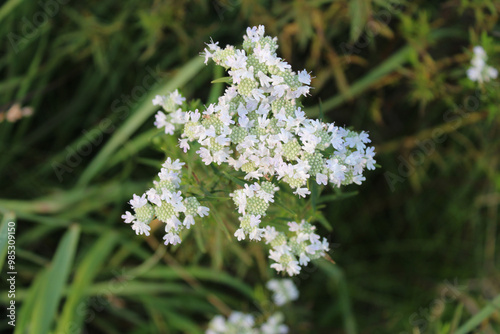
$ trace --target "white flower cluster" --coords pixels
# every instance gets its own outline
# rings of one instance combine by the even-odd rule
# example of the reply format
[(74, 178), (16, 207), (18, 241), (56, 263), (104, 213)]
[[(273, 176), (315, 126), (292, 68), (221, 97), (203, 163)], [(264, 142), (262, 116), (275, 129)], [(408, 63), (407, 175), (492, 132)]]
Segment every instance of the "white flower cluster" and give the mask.
[[(288, 327), (283, 324), (284, 318), (283, 313), (277, 312), (270, 316), (259, 328), (255, 323), (255, 319), (252, 315), (234, 311), (231, 313), (227, 321), (223, 316), (219, 315), (215, 316), (210, 322), (206, 334), (280, 334), (288, 333)], [(266, 287), (273, 292), (273, 301), (275, 305), (279, 307), (298, 298), (299, 293), (296, 287), (293, 283), (291, 279), (272, 279), (266, 283)]]
[(240, 228), (234, 233), (240, 242), (242, 240), (248, 235), (250, 240), (260, 241), (265, 229), (258, 227), (261, 222), (261, 217), (265, 216), (270, 202), (274, 202), (274, 194), (279, 188), (272, 183), (267, 181), (260, 183), (255, 183), (251, 185), (245, 184), (245, 188), (236, 190), (234, 193), (230, 194), (238, 208), (238, 212), (243, 215), (239, 218), (240, 222)]
[(155, 217), (166, 224), (164, 240), (166, 245), (170, 244), (175, 245), (181, 242), (180, 233), (184, 228), (188, 229), (195, 224), (195, 217), (203, 217), (208, 215), (209, 209), (201, 205), (195, 197), (191, 197), (183, 198), (180, 189), (180, 181), (181, 169), (184, 164), (178, 160), (173, 161), (168, 157), (158, 175), (160, 181), (154, 181), (154, 186), (141, 196), (134, 194), (130, 204), (135, 213), (133, 214), (128, 211), (121, 217), (127, 223), (132, 223), (132, 229), (138, 234), (144, 234), (149, 237), (151, 227), (148, 225)]
[(291, 301), (298, 299), (299, 295), (299, 291), (291, 279), (273, 279), (267, 282), (266, 286), (269, 290), (273, 292), (273, 301), (277, 306), (281, 306)]
[(165, 133), (168, 134), (173, 135), (176, 129), (175, 124), (184, 124), (185, 122), (186, 113), (182, 111), (180, 107), (186, 99), (179, 94), (178, 90), (173, 91), (175, 92), (169, 94), (169, 96), (163, 96), (157, 95), (153, 100), (153, 104), (157, 106), (161, 106), (167, 113), (159, 111), (155, 116), (155, 120), (154, 125), (158, 128), (164, 128)]
[(274, 268), (278, 272), (285, 271), (291, 276), (299, 274), (302, 266), (306, 266), (310, 261), (324, 256), (329, 249), (329, 244), (325, 238), (321, 239), (319, 235), (314, 232), (316, 227), (302, 219), (300, 224), (293, 222), (288, 222), (289, 230), (288, 235), (282, 232), (278, 231), (273, 227), (267, 226), (263, 234), (267, 244), (270, 244), (272, 248), (269, 256), (275, 263), (271, 264), (271, 268)]
[(283, 324), (284, 317), (282, 313), (277, 312), (272, 315), (259, 327), (255, 325), (255, 319), (252, 315), (239, 312), (232, 312), (227, 321), (222, 315), (217, 315), (211, 320), (205, 333), (208, 334), (283, 334), (288, 333), (288, 327)]
[(487, 55), (484, 49), (480, 46), (476, 46), (472, 49), (474, 54), (471, 61), (471, 67), (467, 70), (467, 74), (470, 80), (480, 82), (478, 83), (488, 82), (492, 79), (496, 79), (498, 75), (498, 71), (494, 68), (486, 64), (486, 60), (488, 59)]
[(365, 179), (363, 175), (364, 168), (374, 169), (374, 148), (365, 146), (371, 141), (365, 132), (357, 133), (335, 125), (307, 118), (297, 99), (309, 93), (311, 77), (305, 70), (298, 73), (293, 72), (289, 64), (277, 56), (277, 39), (264, 35), (264, 26), (247, 29), (242, 50), (229, 45), (222, 49), (213, 41), (205, 51), (206, 62), (211, 59), (228, 70), (232, 83), (216, 103), (210, 104), (202, 114), (198, 110), (183, 112), (179, 109), (172, 111), (183, 101), (177, 91), (168, 97), (156, 96), (154, 103), (158, 105), (168, 105), (165, 111), (172, 112), (170, 118), (163, 112), (158, 112), (156, 124), (168, 133), (172, 132), (176, 124), (185, 124), (179, 144), (186, 152), (190, 147), (190, 142), (198, 142), (201, 146), (197, 152), (205, 163), (227, 163), (236, 169), (246, 173), (245, 179), (275, 176), (295, 189), (295, 194), (304, 197), (310, 193), (307, 184), (308, 178), (314, 178), (318, 184), (331, 184), (337, 186), (354, 183), (361, 184)]
[(278, 312), (269, 317), (266, 322), (261, 325), (260, 328), (256, 326), (254, 317), (250, 314), (247, 314), (235, 311), (231, 313), (227, 321), (222, 315), (216, 315), (210, 322), (205, 334), (283, 334), (288, 333), (288, 327), (283, 324), (284, 318), (283, 314)]
[[(353, 183), (360, 184), (365, 180), (363, 171), (375, 168), (374, 148), (365, 145), (370, 142), (367, 132), (358, 133), (333, 124), (307, 118), (297, 98), (309, 94), (311, 78), (306, 70), (296, 73), (292, 71), (291, 66), (277, 55), (277, 37), (264, 36), (264, 26), (247, 28), (242, 50), (230, 45), (222, 48), (212, 41), (204, 53), (206, 63), (209, 59), (228, 70), (231, 84), (217, 102), (206, 106), (204, 111), (183, 111), (181, 107), (185, 99), (176, 91), (168, 96), (157, 96), (152, 103), (163, 107), (165, 112), (157, 112), (155, 125), (159, 128), (164, 128), (166, 133), (173, 134), (175, 130), (181, 130), (179, 145), (185, 152), (195, 143), (197, 153), (206, 165), (226, 163), (237, 171), (243, 171), (245, 180), (257, 179), (255, 183), (247, 184), (230, 195), (238, 208), (240, 225), (235, 234), (239, 241), (245, 239), (260, 241), (264, 236), (266, 243), (271, 244), (270, 258), (276, 262), (271, 266), (278, 271), (285, 271), (290, 275), (298, 274), (301, 266), (322, 255), (328, 250), (328, 243), (313, 232), (315, 227), (304, 221), (299, 224), (293, 222), (286, 234), (268, 226), (261, 226), (262, 220), (274, 198), (278, 181), (284, 182), (294, 190), (294, 194), (304, 198), (311, 193), (309, 187), (313, 181), (323, 185), (331, 184), (337, 187)], [(169, 240), (176, 241), (172, 235)]]
[(274, 227), (270, 226), (261, 227), (261, 218), (265, 216), (270, 202), (274, 202), (274, 193), (280, 189), (269, 181), (265, 181), (260, 184), (258, 182), (251, 185), (245, 184), (244, 189), (239, 189), (230, 195), (238, 208), (238, 212), (243, 215), (239, 218), (240, 222), (240, 226), (234, 235), (240, 241), (245, 239), (248, 234), (250, 240), (257, 241), (261, 241), (262, 236), (271, 247), (269, 257), (275, 262), (270, 266), (279, 272), (284, 271), (291, 276), (299, 274), (302, 266), (306, 266), (312, 259), (316, 259), (324, 255), (329, 249), (329, 245), (325, 237), (321, 240), (319, 235), (314, 233), (315, 227), (304, 220), (299, 224), (295, 222), (288, 222), (289, 231), (288, 235), (275, 229)]

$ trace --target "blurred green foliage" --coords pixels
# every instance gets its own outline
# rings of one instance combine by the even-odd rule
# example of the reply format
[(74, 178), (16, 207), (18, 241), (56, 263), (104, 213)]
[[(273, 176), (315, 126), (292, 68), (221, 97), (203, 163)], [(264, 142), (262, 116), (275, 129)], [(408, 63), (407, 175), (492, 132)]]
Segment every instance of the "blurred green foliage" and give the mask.
[[(300, 300), (284, 311), (292, 333), (494, 333), (500, 331), (499, 290), (498, 210), (500, 203), (500, 133), (498, 80), (479, 86), (466, 78), (473, 45), (483, 45), (489, 56), (489, 64), (500, 68), (500, 2), (492, 0), (403, 1), (364, 0), (222, 1), (40, 1), (7, 0), (0, 8), (0, 90), (0, 109), (3, 121), (0, 125), (0, 211), (3, 217), (0, 232), (10, 220), (17, 221), (16, 249), (17, 289), (17, 333), (92, 333), (199, 333), (214, 314), (237, 310), (267, 313), (262, 282), (272, 276), (265, 262), (265, 253), (255, 244), (238, 244), (228, 237), (232, 230), (232, 203), (218, 201), (216, 193), (232, 175), (222, 174), (204, 184), (211, 194), (210, 202), (228, 208), (194, 230), (180, 247), (164, 248), (155, 237), (137, 238), (119, 218), (133, 192), (141, 193), (164, 158), (161, 147), (175, 158), (175, 141), (161, 141), (152, 125), (151, 97), (179, 87), (186, 96), (212, 102), (223, 90), (223, 83), (209, 84), (224, 74), (204, 65), (199, 54), (210, 38), (232, 44), (239, 43), (246, 26), (264, 24), (268, 34), (278, 36), (281, 54), (296, 69), (306, 68), (315, 75), (313, 95), (306, 102), (308, 114), (370, 132), (381, 168), (367, 175), (367, 181), (358, 190), (328, 191), (307, 206), (317, 214), (318, 225), (334, 245), (331, 255), (336, 264), (321, 260), (297, 280), (301, 294)], [(35, 114), (12, 123), (4, 119), (15, 104), (33, 108)], [(0, 255), (6, 251), (6, 233), (1, 232)], [(0, 325), (1, 332), (12, 329), (4, 318)], [(0, 300), (5, 306), (9, 301), (3, 289)], [(1, 276), (4, 283), (7, 271), (5, 264)], [(296, 208), (295, 202), (281, 205)]]

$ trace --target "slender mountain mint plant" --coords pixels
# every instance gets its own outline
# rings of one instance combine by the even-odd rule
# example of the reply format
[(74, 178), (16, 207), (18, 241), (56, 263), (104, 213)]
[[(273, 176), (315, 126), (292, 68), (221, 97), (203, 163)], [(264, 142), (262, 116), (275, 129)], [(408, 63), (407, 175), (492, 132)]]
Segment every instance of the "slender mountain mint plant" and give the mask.
[[(165, 134), (178, 136), (179, 147), (185, 152), (194, 149), (204, 164), (226, 165), (239, 172), (247, 183), (243, 186), (238, 185), (230, 195), (237, 209), (239, 226), (234, 235), (239, 241), (247, 239), (265, 243), (270, 248), (269, 257), (272, 261), (271, 267), (277, 271), (295, 275), (312, 260), (324, 256), (329, 249), (328, 241), (316, 233), (316, 227), (305, 219), (298, 222), (290, 222), (271, 226), (266, 219), (268, 208), (274, 203), (277, 192), (290, 191), (301, 198), (311, 195), (312, 183), (337, 187), (354, 183), (360, 184), (366, 179), (363, 175), (365, 169), (375, 169), (374, 148), (366, 145), (371, 142), (366, 132), (357, 132), (322, 121), (307, 118), (298, 98), (309, 95), (311, 78), (307, 71), (294, 72), (289, 64), (275, 54), (278, 46), (276, 37), (264, 36), (264, 26), (247, 28), (241, 49), (230, 45), (222, 49), (217, 42), (211, 42), (204, 51), (205, 63), (211, 60), (228, 71), (230, 84), (216, 103), (212, 103), (201, 110), (189, 110), (183, 97), (176, 91), (167, 96), (157, 96), (152, 102), (164, 110), (157, 112), (155, 126), (164, 130)], [(155, 218), (165, 223), (165, 245), (181, 243), (182, 232), (195, 224), (195, 218), (207, 215), (210, 209), (201, 205), (195, 197), (183, 198), (180, 177), (183, 163), (168, 158), (163, 166), (153, 187), (140, 197), (136, 195), (130, 203), (135, 213), (126, 212), (123, 217), (126, 223), (131, 223), (136, 233), (149, 235), (149, 223)]]

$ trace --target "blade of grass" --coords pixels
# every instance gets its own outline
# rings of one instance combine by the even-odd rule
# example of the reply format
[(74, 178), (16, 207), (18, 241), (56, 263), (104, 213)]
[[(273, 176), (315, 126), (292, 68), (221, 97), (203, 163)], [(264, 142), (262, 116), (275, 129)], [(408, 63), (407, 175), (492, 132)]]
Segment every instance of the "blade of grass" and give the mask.
[(108, 232), (100, 237), (99, 239), (88, 252), (76, 271), (75, 277), (72, 285), (68, 293), (68, 297), (62, 311), (62, 314), (58, 321), (56, 333), (61, 333), (68, 328), (76, 329), (81, 327), (83, 320), (84, 313), (80, 306), (84, 301), (85, 292), (94, 279), (103, 263), (107, 259), (108, 255), (114, 247), (117, 241), (118, 234), (112, 232)]
[[(20, 334), (29, 333), (29, 327), (32, 315), (34, 311), (35, 305), (39, 299), (41, 292), (40, 287), (45, 284), (46, 280), (47, 270), (42, 270), (35, 278), (29, 289), (26, 294), (26, 298), (23, 300), (17, 319), (14, 334)], [(20, 300), (19, 297), (19, 291), (16, 291), (16, 300)]]
[(324, 216), (321, 212), (322, 211), (320, 211), (315, 214), (314, 218), (316, 218), (318, 222), (320, 222), (329, 232), (333, 231), (333, 228), (330, 223)]
[(477, 327), (485, 320), (489, 318), (494, 312), (498, 312), (500, 309), (500, 295), (497, 295), (492, 302), (487, 305), (480, 311), (471, 318), (468, 321), (455, 331), (455, 334), (464, 334), (471, 333)]
[(111, 281), (96, 283), (85, 290), (87, 295), (101, 296), (110, 294), (116, 296), (124, 296), (143, 295), (152, 294), (156, 295), (161, 293), (178, 294), (186, 294), (190, 289), (183, 284), (145, 281), (131, 281), (123, 280), (125, 281), (111, 280)]
[(360, 192), (356, 191), (350, 191), (352, 192), (340, 193), (328, 195), (323, 196), (318, 199), (318, 204), (323, 203), (334, 201), (342, 200), (347, 198), (352, 197), (358, 194)]
[(79, 188), (74, 188), (68, 191), (59, 192), (53, 195), (33, 200), (16, 200), (0, 199), (0, 209), (12, 210), (19, 215), (32, 213), (53, 214), (69, 209), (75, 214), (79, 205), (83, 205), (87, 210), (91, 210), (93, 206), (101, 207), (104, 203), (114, 201), (114, 199), (130, 191), (133, 191), (142, 187), (138, 184), (116, 181), (110, 183), (85, 189)]
[(1, 6), (0, 11), (0, 21), (2, 21), (4, 17), (6, 17), (12, 11), (21, 3), (22, 3), (22, 0), (11, 0)]
[(334, 280), (337, 286), (338, 292), (338, 299), (339, 307), (343, 314), (344, 322), (344, 329), (347, 334), (356, 334), (356, 324), (354, 316), (352, 312), (348, 289), (344, 274), (342, 270), (338, 266), (324, 260), (320, 260), (315, 262), (326, 274)]
[(68, 278), (70, 272), (79, 238), (80, 230), (79, 225), (72, 225), (65, 234), (59, 244), (51, 265), (47, 268), (45, 280), (40, 286), (39, 298), (37, 298), (31, 320), (30, 327), (40, 333), (48, 333), (56, 314), (59, 302), (62, 296), (63, 290)]
[[(185, 270), (194, 277), (200, 280), (219, 283), (227, 286), (233, 288), (249, 298), (254, 299), (254, 294), (252, 288), (242, 281), (226, 273), (202, 267), (186, 267)], [(182, 279), (182, 276), (174, 269), (167, 267), (157, 267), (140, 275), (142, 278), (167, 280), (176, 279)]]
[(223, 67), (219, 66), (215, 66), (214, 73), (214, 80), (210, 83), (212, 83), (212, 86), (210, 91), (208, 100), (208, 104), (215, 103), (218, 101), (219, 96), (221, 96), (226, 82), (228, 84), (227, 77), (221, 77), (224, 73), (224, 71)]
[(355, 42), (360, 36), (364, 29), (370, 14), (370, 8), (369, 10), (371, 0), (351, 0), (349, 3), (349, 11), (352, 18), (351, 23), (350, 34), (350, 38), (351, 42)]
[[(331, 110), (340, 105), (349, 99), (355, 97), (371, 87), (374, 84), (379, 81), (379, 79), (395, 70), (406, 62), (412, 50), (408, 45), (394, 54), (377, 67), (370, 72), (364, 77), (352, 84), (346, 93), (347, 94), (339, 94), (323, 102), (322, 103), (322, 113)], [(316, 106), (305, 109), (308, 116), (316, 116), (319, 114), (318, 107)]]
[(182, 314), (166, 310), (162, 312), (166, 318), (170, 325), (177, 329), (186, 333), (191, 333), (195, 334), (204, 333), (200, 329), (192, 320), (192, 318), (184, 316)]

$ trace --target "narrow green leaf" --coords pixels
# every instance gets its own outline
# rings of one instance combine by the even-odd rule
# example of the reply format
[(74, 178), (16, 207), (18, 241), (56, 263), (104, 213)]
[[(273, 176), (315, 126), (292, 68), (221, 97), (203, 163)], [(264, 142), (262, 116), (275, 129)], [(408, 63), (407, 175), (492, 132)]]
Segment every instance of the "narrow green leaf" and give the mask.
[(366, 26), (369, 15), (369, 2), (372, 0), (351, 0), (349, 3), (349, 10), (351, 18), (350, 41), (355, 42), (360, 36)]
[(166, 310), (162, 312), (165, 316), (169, 324), (175, 328), (186, 333), (198, 334), (203, 333), (195, 322), (193, 322), (192, 318), (182, 315), (182, 314)]
[[(215, 66), (214, 69), (214, 79), (212, 82), (213, 86), (212, 84), (207, 102), (208, 104), (215, 103), (217, 102), (219, 98), (222, 94), (225, 86), (224, 83), (229, 83), (232, 81), (229, 79), (230, 80), (226, 79), (231, 77), (222, 77), (223, 73), (225, 72), (223, 67), (219, 66)], [(226, 80), (229, 82), (224, 82)]]
[(69, 290), (67, 300), (63, 308), (61, 317), (58, 319), (58, 323), (56, 333), (61, 333), (71, 326), (73, 330), (79, 329), (83, 320), (84, 312), (81, 312), (81, 304), (85, 302), (84, 299), (85, 293), (97, 274), (105, 260), (107, 260), (109, 254), (114, 247), (117, 241), (118, 234), (112, 232), (108, 232), (100, 237), (98, 240), (88, 252), (77, 269), (73, 283)]
[(3, 21), (3, 18), (7, 16), (12, 11), (21, 3), (24, 1), (20, 0), (11, 0), (6, 3), (3, 4), (0, 8), (0, 21)]
[(345, 333), (350, 334), (356, 334), (356, 324), (354, 316), (352, 312), (350, 298), (349, 299), (348, 289), (345, 277), (342, 269), (335, 265), (323, 259), (314, 262), (326, 273), (326, 274), (334, 280), (337, 286), (338, 297), (338, 301), (339, 307), (343, 314), (344, 321), (344, 325)]
[(494, 312), (498, 312), (500, 308), (500, 295), (497, 295), (492, 302), (485, 306), (482, 310), (477, 313), (464, 324), (459, 328), (458, 328), (454, 334), (463, 334), (472, 333), (482, 322), (490, 317)]
[(360, 192), (356, 191), (352, 191), (352, 192), (341, 193), (328, 195), (323, 196), (318, 199), (318, 205), (319, 203), (323, 203), (341, 200), (357, 195)]
[(35, 329), (39, 333), (48, 333), (50, 329), (51, 325), (54, 320), (61, 297), (70, 272), (79, 237), (80, 229), (78, 225), (72, 225), (63, 237), (58, 246), (52, 262), (48, 268), (46, 274), (45, 279), (40, 286), (40, 291), (33, 312), (30, 324), (31, 332)]
[(312, 208), (314, 212), (316, 211), (317, 207), (317, 203), (320, 193), (318, 185), (316, 181), (314, 180), (310, 180), (310, 182), (311, 196), (310, 196)]
[(295, 217), (297, 216), (297, 213), (289, 208), (288, 206), (284, 204), (280, 201), (276, 199), (275, 200), (275, 205), (276, 205), (285, 210), (291, 214)]
[(333, 229), (329, 221), (325, 218), (321, 212), (318, 212), (315, 216), (315, 217), (328, 231), (332, 231)]
[(216, 79), (210, 82), (213, 84), (220, 83), (230, 83), (231, 81), (231, 77), (227, 76), (228, 77), (223, 77)]
[(225, 177), (237, 184), (243, 187), (245, 186), (246, 182), (235, 177), (231, 175), (225, 171), (224, 170), (221, 174)]
[(202, 235), (201, 228), (197, 228), (195, 229), (194, 230), (194, 235), (196, 243), (200, 251), (200, 252), (205, 253), (207, 252), (206, 248), (204, 244), (204, 239)]
[(141, 295), (165, 293), (180, 294), (185, 294), (189, 289), (184, 284), (170, 283), (159, 283), (146, 281), (128, 280), (130, 281), (124, 280), (123, 281), (115, 279), (111, 281), (96, 283), (89, 287), (86, 291), (87, 295), (101, 296), (110, 294), (116, 296), (124, 296)]
[[(340, 105), (349, 99), (358, 95), (368, 89), (382, 78), (404, 64), (408, 59), (409, 56), (413, 49), (409, 45), (401, 49), (388, 58), (381, 64), (374, 69), (365, 76), (351, 85), (346, 94), (339, 94), (327, 100), (322, 103), (322, 109), (324, 112), (331, 110)], [(314, 116), (318, 114), (317, 107), (312, 107), (305, 110), (309, 116)]]
[[(35, 307), (40, 298), (41, 292), (41, 286), (46, 284), (47, 269), (43, 269), (38, 273), (26, 294), (26, 298), (23, 301), (16, 320), (16, 326), (14, 332), (16, 334), (20, 334), (29, 333), (29, 327)], [(16, 291), (16, 299), (19, 300), (18, 296), (20, 291)]]
[(322, 101), (320, 97), (318, 105), (319, 111), (319, 119), (320, 121), (324, 121), (324, 115)]
[(449, 333), (455, 333), (455, 331), (459, 323), (462, 316), (464, 305), (463, 303), (460, 303), (456, 308), (454, 313), (450, 327), (450, 329)]

